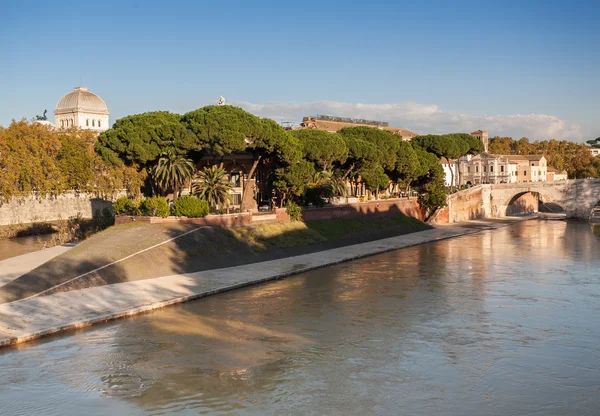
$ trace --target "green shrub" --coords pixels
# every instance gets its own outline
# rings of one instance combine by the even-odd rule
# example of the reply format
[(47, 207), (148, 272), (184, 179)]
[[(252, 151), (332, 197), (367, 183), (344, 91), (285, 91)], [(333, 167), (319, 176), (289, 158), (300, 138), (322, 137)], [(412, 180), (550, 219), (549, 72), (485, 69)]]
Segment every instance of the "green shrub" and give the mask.
[(208, 215), (209, 209), (207, 200), (202, 200), (192, 196), (182, 196), (175, 201), (172, 205), (171, 210), (172, 215), (179, 216), (185, 216), (191, 218), (203, 217)]
[(139, 199), (135, 199), (126, 197), (122, 197), (116, 200), (113, 204), (113, 210), (116, 215), (128, 215), (135, 216), (140, 215), (140, 205), (141, 201)]
[(292, 221), (302, 221), (302, 211), (300, 207), (295, 203), (291, 201), (287, 201), (286, 207), (287, 213)]
[(164, 197), (150, 197), (143, 200), (140, 205), (140, 210), (143, 215), (150, 216), (154, 216), (161, 217), (165, 218), (169, 216), (170, 210), (167, 202)]
[(324, 207), (325, 203), (321, 195), (322, 193), (322, 189), (317, 187), (311, 187), (306, 189), (304, 196), (304, 202), (306, 206)]

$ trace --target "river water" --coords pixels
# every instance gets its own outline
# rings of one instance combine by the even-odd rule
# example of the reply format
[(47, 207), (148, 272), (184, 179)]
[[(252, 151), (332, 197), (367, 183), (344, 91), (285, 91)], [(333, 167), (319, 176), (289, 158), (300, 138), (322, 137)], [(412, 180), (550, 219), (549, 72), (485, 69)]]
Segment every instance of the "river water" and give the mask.
[(600, 232), (583, 223), (529, 221), (497, 230), (414, 247), (310, 272), (280, 281), (242, 289), (125, 320), (0, 351), (0, 414), (23, 415), (101, 415), (227, 414), (360, 415), (373, 414), (448, 415), (597, 415), (600, 411)]

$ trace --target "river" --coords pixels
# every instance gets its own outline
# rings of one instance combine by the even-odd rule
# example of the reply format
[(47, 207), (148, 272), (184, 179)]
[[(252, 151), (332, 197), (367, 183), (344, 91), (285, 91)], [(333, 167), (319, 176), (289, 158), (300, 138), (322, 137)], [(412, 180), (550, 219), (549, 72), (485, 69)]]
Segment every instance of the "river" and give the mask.
[(500, 229), (400, 250), (318, 270), (282, 280), (222, 294), (140, 316), (0, 351), (0, 414), (23, 415), (163, 415), (167, 414), (280, 415), (365, 415), (369, 414), (452, 415), (596, 415), (600, 410), (600, 232), (583, 223), (528, 221)]

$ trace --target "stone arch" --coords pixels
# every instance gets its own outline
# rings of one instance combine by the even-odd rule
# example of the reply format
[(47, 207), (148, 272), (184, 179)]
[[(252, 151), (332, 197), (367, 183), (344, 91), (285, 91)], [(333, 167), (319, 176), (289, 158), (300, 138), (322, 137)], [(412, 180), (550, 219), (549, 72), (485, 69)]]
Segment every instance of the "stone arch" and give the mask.
[(501, 204), (499, 206), (498, 216), (503, 217), (512, 215), (516, 215), (528, 213), (537, 213), (542, 204), (552, 203), (550, 210), (558, 211), (560, 207), (560, 213), (565, 213), (565, 208), (560, 204), (555, 202), (553, 198), (546, 194), (533, 189), (523, 189), (521, 190), (517, 190)]

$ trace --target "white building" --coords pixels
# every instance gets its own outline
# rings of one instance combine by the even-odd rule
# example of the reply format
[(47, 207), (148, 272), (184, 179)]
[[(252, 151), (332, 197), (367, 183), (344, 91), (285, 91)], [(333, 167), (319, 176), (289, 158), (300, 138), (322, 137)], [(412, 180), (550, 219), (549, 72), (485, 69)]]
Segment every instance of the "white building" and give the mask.
[(449, 187), (452, 186), (458, 186), (459, 180), (459, 174), (457, 166), (456, 160), (449, 160), (443, 156), (440, 160), (440, 162), (443, 168), (445, 176), (445, 186)]
[(109, 127), (109, 113), (105, 102), (97, 95), (80, 86), (64, 96), (59, 100), (54, 111), (56, 128), (60, 128), (64, 129), (73, 127), (100, 132), (107, 130)]
[(589, 147), (590, 154), (595, 157), (599, 157), (600, 155), (600, 148)]

